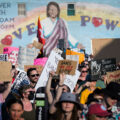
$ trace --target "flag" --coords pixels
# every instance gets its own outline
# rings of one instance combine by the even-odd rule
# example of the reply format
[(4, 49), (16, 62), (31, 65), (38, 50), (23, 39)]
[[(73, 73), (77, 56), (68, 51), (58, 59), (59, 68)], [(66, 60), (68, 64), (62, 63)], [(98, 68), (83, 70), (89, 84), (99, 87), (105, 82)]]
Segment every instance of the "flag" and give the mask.
[(45, 42), (45, 39), (43, 34), (42, 27), (40, 21), (40, 16), (38, 19), (38, 31), (37, 35), (39, 42), (43, 44), (44, 46)]

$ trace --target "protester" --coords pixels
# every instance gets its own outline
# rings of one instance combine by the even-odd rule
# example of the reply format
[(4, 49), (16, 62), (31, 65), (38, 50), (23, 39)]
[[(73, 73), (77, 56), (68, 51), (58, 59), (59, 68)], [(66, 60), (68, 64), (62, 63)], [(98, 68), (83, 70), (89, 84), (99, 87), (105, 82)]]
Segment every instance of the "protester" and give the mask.
[(30, 86), (33, 88), (35, 88), (35, 86), (39, 78), (39, 75), (37, 70), (35, 69), (37, 68), (29, 68), (27, 71), (27, 75), (29, 78), (30, 82)]
[[(35, 120), (35, 104), (33, 104), (29, 101), (34, 98), (34, 93), (33, 92), (36, 92), (28, 85), (23, 85), (25, 86), (21, 86), (21, 88), (19, 90), (20, 95), (21, 95), (24, 108), (24, 111), (22, 117), (26, 120)], [(31, 96), (32, 95), (33, 98), (30, 98)], [(29, 93), (31, 92), (33, 93), (31, 94)]]
[(56, 104), (56, 106), (57, 110), (51, 118), (50, 120), (79, 120), (78, 111), (81, 110), (82, 110), (82, 106), (80, 105), (78, 99), (77, 101), (77, 96), (75, 94), (69, 93), (63, 93), (60, 99)]
[(8, 120), (23, 120), (25, 119), (21, 117), (22, 114), (24, 110), (23, 111), (24, 107), (23, 109), (23, 104), (21, 100), (15, 99), (9, 99), (7, 102), (7, 110), (9, 115), (9, 119), (5, 119)]
[(101, 104), (95, 103), (97, 104), (93, 104), (89, 106), (87, 115), (86, 119), (87, 117), (87, 120), (108, 120), (108, 116), (112, 115), (110, 114), (112, 113), (109, 113), (105, 107)]

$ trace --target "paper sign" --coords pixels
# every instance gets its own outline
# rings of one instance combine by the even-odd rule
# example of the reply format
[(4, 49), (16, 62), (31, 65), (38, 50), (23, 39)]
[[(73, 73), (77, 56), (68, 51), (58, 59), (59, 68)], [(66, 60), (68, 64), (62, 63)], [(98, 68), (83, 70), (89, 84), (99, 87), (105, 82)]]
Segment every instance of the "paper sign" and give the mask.
[(77, 66), (77, 62), (76, 61), (68, 60), (60, 60), (58, 64), (56, 74), (59, 74), (63, 72), (66, 74), (73, 75), (75, 74), (75, 71)]
[(82, 61), (83, 62), (85, 58), (85, 55), (82, 53), (72, 51), (67, 49), (66, 51), (66, 55), (78, 55), (79, 57), (79, 63), (80, 65)]
[(37, 90), (37, 88), (46, 86), (47, 81), (49, 77), (49, 72), (52, 71), (56, 71), (59, 60), (62, 60), (63, 59), (60, 54), (56, 53), (56, 51), (52, 50), (52, 52), (51, 52), (49, 57), (42, 72), (40, 77), (36, 85), (35, 89)]
[(107, 75), (107, 83), (114, 82), (112, 81), (119, 83), (120, 85), (120, 70), (116, 70), (118, 71), (108, 72), (107, 73), (106, 77)]
[(19, 48), (18, 59), (18, 65), (19, 69), (24, 70), (24, 65), (33, 65), (34, 64), (34, 60), (37, 56), (39, 52), (39, 50), (34, 48), (21, 47)]
[(73, 75), (66, 75), (66, 77), (64, 82), (65, 86), (66, 84), (70, 89), (72, 93), (75, 87), (77, 82), (80, 75), (80, 73), (77, 69), (75, 75), (71, 76)]
[(33, 45), (36, 49), (40, 49), (41, 51), (41, 49), (43, 46), (44, 45), (39, 42), (35, 41), (34, 40)]
[(10, 62), (0, 61), (0, 81), (12, 81), (12, 80), (11, 72), (12, 66)]
[(0, 54), (0, 61), (8, 61), (8, 55), (6, 54)]
[(26, 72), (22, 71), (20, 71), (17, 76), (14, 82), (12, 87), (12, 91), (15, 91), (19, 89), (21, 85), (25, 84), (29, 84), (29, 82), (30, 84), (29, 79), (27, 75)]
[(42, 70), (43, 70), (43, 66), (39, 65), (25, 65), (24, 68), (25, 72), (26, 70), (26, 73), (29, 68), (36, 68), (39, 74), (41, 74)]
[(13, 47), (7, 46), (9, 47), (4, 47), (3, 52), (5, 54), (10, 54), (14, 51), (19, 51), (19, 48)]
[(34, 60), (34, 65), (40, 65), (45, 66), (46, 63), (48, 58), (46, 57), (42, 58), (39, 58)]

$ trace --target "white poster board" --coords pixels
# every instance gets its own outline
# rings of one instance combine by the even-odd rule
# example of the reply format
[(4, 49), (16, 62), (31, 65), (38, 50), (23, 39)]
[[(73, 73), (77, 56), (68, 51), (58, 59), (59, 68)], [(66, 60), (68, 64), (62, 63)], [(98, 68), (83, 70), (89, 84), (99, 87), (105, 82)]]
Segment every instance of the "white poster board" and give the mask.
[(73, 75), (66, 75), (66, 77), (64, 82), (65, 86), (66, 84), (70, 89), (72, 93), (75, 87), (77, 82), (80, 75), (80, 73), (77, 69), (75, 75), (71, 76)]
[(63, 60), (62, 56), (61, 58), (61, 53), (59, 52), (58, 54), (57, 50), (53, 50), (50, 55), (43, 70), (39, 79), (36, 85), (35, 89), (37, 90), (37, 88), (46, 86), (46, 84), (48, 80), (49, 76), (49, 72), (52, 71), (56, 71), (59, 60)]
[(0, 61), (8, 61), (8, 55), (6, 54), (0, 54)]

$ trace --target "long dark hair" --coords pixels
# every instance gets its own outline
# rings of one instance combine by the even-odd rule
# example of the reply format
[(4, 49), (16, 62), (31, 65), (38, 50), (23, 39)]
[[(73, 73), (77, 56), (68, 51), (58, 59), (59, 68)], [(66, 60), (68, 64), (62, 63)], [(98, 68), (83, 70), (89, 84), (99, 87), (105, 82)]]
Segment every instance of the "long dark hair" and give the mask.
[[(63, 111), (60, 103), (58, 106), (57, 104), (57, 111), (53, 114), (49, 120), (61, 120), (61, 117), (64, 113), (64, 111)], [(78, 113), (78, 109), (76, 105), (75, 104), (72, 112), (72, 115), (70, 120), (79, 120)]]

